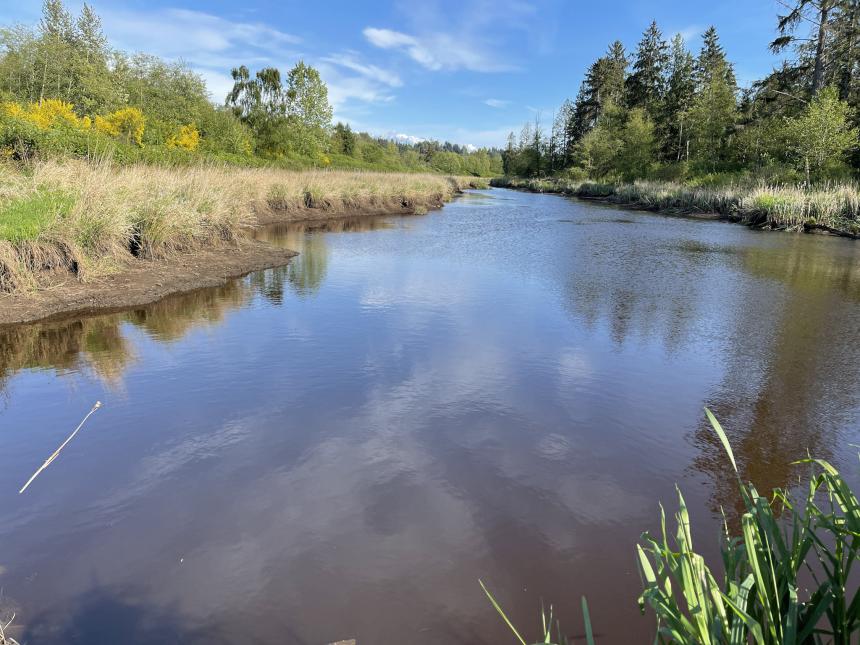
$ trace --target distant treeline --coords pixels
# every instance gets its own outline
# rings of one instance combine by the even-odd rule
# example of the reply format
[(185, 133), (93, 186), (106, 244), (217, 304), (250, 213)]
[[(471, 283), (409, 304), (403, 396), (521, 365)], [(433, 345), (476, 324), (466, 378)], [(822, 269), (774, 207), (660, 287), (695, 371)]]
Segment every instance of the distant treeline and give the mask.
[(785, 183), (850, 179), (856, 177), (860, 162), (858, 151), (858, 108), (860, 99), (860, 3), (855, 0), (795, 0), (783, 3), (787, 14), (776, 17), (776, 39), (769, 44), (771, 51), (787, 53), (786, 59), (766, 77), (741, 90), (714, 26), (704, 32), (702, 49), (694, 57), (679, 34), (667, 43), (655, 21), (647, 28), (631, 57), (617, 40), (588, 69), (575, 100), (565, 100), (546, 130), (539, 119), (525, 125), (518, 138), (511, 132), (503, 157), (505, 174), (523, 176), (566, 175), (573, 179), (630, 180), (645, 178), (704, 181), (749, 178)]
[(467, 149), (455, 144), (424, 141), (412, 145), (353, 132), (347, 124), (333, 124), (327, 88), (316, 69), (299, 60), (285, 75), (273, 67), (253, 72), (243, 65), (232, 70), (234, 86), (222, 105), (212, 104), (204, 80), (183, 63), (169, 62), (145, 53), (130, 54), (111, 48), (102, 30), (101, 20), (87, 3), (74, 17), (60, 0), (44, 0), (42, 17), (37, 27), (19, 25), (0, 28), (0, 155), (16, 157), (63, 154), (86, 156), (109, 154), (118, 161), (146, 161), (181, 163), (203, 158), (216, 158), (248, 165), (274, 164), (286, 167), (341, 167), (399, 171), (427, 171), (488, 176), (501, 173), (501, 151)]

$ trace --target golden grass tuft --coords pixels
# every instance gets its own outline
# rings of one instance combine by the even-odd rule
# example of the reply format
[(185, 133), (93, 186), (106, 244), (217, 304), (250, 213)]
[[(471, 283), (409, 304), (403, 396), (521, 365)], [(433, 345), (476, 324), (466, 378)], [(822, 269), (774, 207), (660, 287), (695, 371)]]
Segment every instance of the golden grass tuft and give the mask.
[(263, 168), (241, 168), (203, 165), (173, 168), (144, 165), (116, 167), (108, 162), (43, 161), (24, 169), (0, 163), (0, 217), (13, 211), (19, 221), (14, 239), (0, 237), (0, 293), (36, 288), (40, 272), (65, 269), (81, 280), (120, 269), (136, 258), (150, 259), (163, 258), (209, 246), (237, 243), (262, 212), (273, 221), (368, 213), (423, 213), (442, 204), (466, 187), (487, 187), (481, 178), (454, 178), (441, 175), (318, 170), (297, 172)]
[(790, 230), (825, 228), (837, 233), (854, 236), (860, 235), (860, 187), (854, 184), (835, 184), (811, 187), (786, 185), (747, 185), (733, 184), (719, 187), (693, 186), (661, 181), (638, 181), (627, 184), (602, 183), (557, 179), (498, 178), (490, 182), (496, 186), (527, 190), (535, 192), (551, 192), (602, 200), (622, 205), (669, 213), (716, 213), (751, 225)]

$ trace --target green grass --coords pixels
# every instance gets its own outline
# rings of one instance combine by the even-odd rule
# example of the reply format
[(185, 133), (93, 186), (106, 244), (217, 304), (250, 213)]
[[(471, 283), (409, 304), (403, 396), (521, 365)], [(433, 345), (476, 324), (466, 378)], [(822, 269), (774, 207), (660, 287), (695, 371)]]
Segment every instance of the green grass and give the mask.
[(0, 205), (0, 239), (8, 240), (14, 243), (37, 239), (43, 231), (55, 221), (68, 215), (74, 205), (74, 198), (62, 191), (40, 189), (27, 196), (13, 198)]
[[(824, 460), (806, 459), (798, 463), (809, 465), (811, 473), (803, 494), (796, 500), (789, 491), (777, 489), (768, 497), (760, 495), (752, 484), (743, 482), (727, 436), (712, 413), (705, 410), (711, 425), (721, 442), (735, 474), (743, 510), (739, 530), (732, 530), (724, 520), (721, 565), (713, 569), (694, 548), (692, 527), (684, 497), (678, 489), (678, 509), (675, 514), (675, 531), (670, 533), (661, 504), (661, 531), (656, 535), (644, 533), (637, 548), (637, 562), (644, 588), (638, 602), (643, 613), (652, 611), (656, 619), (656, 635), (652, 642), (717, 645), (792, 645), (804, 643), (850, 645), (860, 634), (860, 594), (855, 567), (860, 561), (860, 502), (837, 470)], [(489, 597), (522, 644), (527, 643), (506, 618), (497, 603)], [(543, 642), (552, 642), (544, 620)], [(583, 603), (588, 634), (590, 629), (586, 607)], [(559, 633), (555, 643), (566, 642)]]

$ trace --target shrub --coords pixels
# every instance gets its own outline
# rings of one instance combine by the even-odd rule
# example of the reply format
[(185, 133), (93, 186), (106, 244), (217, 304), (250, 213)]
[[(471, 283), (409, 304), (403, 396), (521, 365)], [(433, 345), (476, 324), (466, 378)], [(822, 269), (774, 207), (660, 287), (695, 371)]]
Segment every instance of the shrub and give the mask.
[(105, 116), (95, 116), (95, 128), (99, 131), (110, 136), (116, 137), (128, 144), (134, 143), (141, 147), (145, 126), (145, 117), (138, 108), (128, 107), (120, 109)]
[(190, 124), (181, 127), (177, 133), (168, 138), (166, 145), (170, 148), (182, 148), (190, 151), (194, 151), (198, 148), (200, 140), (200, 133), (194, 125)]

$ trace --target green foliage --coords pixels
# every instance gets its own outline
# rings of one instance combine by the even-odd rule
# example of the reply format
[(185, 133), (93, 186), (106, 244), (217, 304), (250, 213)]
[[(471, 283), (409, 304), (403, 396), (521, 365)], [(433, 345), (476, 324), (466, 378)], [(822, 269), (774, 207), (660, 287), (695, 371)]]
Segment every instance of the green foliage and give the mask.
[(836, 88), (828, 87), (815, 96), (801, 115), (787, 121), (786, 134), (791, 155), (805, 171), (808, 183), (813, 175), (817, 177), (829, 167), (833, 168), (844, 160), (849, 149), (857, 145), (858, 129), (850, 126), (851, 110), (847, 103), (839, 100)]
[(461, 156), (452, 152), (441, 151), (433, 154), (430, 162), (432, 167), (438, 171), (444, 173), (457, 175), (463, 172), (461, 160)]
[[(567, 645), (571, 641), (562, 633), (561, 622), (553, 618), (553, 608), (551, 604), (548, 611), (542, 607), (540, 612), (541, 626), (540, 640), (533, 645)], [(492, 605), (521, 645), (529, 645), (507, 616), (502, 608), (483, 582), (479, 580), (479, 584)], [(585, 628), (585, 638), (587, 645), (595, 644), (586, 597), (582, 597), (581, 602)]]
[[(667, 530), (665, 513), (661, 510), (661, 533), (655, 536), (645, 533), (637, 550), (644, 590), (639, 602), (644, 612), (647, 606), (656, 614), (658, 627), (657, 642), (663, 643), (770, 644), (818, 642), (849, 643), (860, 630), (860, 589), (849, 584), (854, 566), (860, 559), (860, 503), (845, 481), (829, 463), (819, 460), (803, 460), (814, 470), (804, 498), (796, 503), (788, 491), (775, 490), (771, 499), (760, 496), (754, 486), (742, 482), (729, 442), (717, 419), (707, 410), (709, 420), (722, 443), (736, 475), (744, 509), (739, 533), (733, 535), (727, 521), (722, 547), (722, 570), (719, 581), (693, 547), (690, 522), (683, 496), (678, 492), (677, 530), (671, 538)], [(809, 571), (813, 573), (809, 590), (801, 578)]]
[(14, 243), (30, 240), (34, 240), (57, 219), (66, 216), (74, 204), (74, 199), (61, 191), (40, 189), (28, 195), (7, 200), (0, 200), (0, 240), (8, 240)]
[(349, 125), (338, 122), (335, 127), (333, 132), (331, 144), (332, 151), (339, 154), (350, 156), (354, 154), (356, 150), (356, 137)]
[(635, 108), (629, 113), (621, 132), (621, 140), (620, 157), (615, 163), (623, 178), (628, 181), (648, 176), (655, 157), (655, 144), (654, 125), (643, 108)]
[(702, 84), (688, 112), (689, 127), (691, 135), (691, 153), (693, 161), (703, 170), (710, 171), (725, 167), (730, 158), (729, 143), (737, 117), (736, 101), (733, 89), (727, 80), (725, 69), (719, 67), (706, 74), (702, 73)]
[(655, 21), (652, 22), (639, 43), (633, 65), (633, 71), (626, 79), (626, 93), (627, 105), (632, 108), (642, 108), (653, 118), (658, 112), (666, 92), (666, 72), (669, 62), (668, 47)]
[[(326, 86), (317, 70), (299, 60), (284, 76), (277, 68), (264, 68), (253, 73), (243, 65), (232, 70), (234, 85), (222, 108), (212, 104), (204, 80), (181, 62), (168, 62), (147, 54), (128, 54), (110, 49), (96, 13), (86, 3), (74, 17), (60, 0), (45, 0), (42, 20), (35, 29), (22, 26), (0, 28), (0, 149), (5, 157), (17, 159), (59, 156), (107, 157), (122, 164), (142, 162), (175, 165), (215, 160), (240, 165), (269, 165), (293, 169), (331, 167), (426, 172), (440, 168), (477, 175), (501, 173), (501, 154), (494, 150), (468, 151), (456, 145), (427, 141), (412, 145), (395, 143), (352, 132), (347, 124), (331, 128), (332, 111)], [(432, 164), (435, 152), (446, 153)]]
[[(860, 3), (847, 0), (799, 1), (785, 3), (790, 12), (779, 20), (780, 37), (771, 45), (775, 52), (792, 47), (796, 59), (786, 60), (768, 76), (739, 92), (734, 71), (713, 25), (704, 32), (702, 48), (694, 59), (679, 34), (667, 46), (656, 23), (650, 23), (637, 47), (630, 72), (623, 46), (617, 41), (587, 69), (574, 103), (567, 99), (555, 115), (548, 136), (529, 123), (518, 138), (511, 132), (503, 157), (503, 173), (527, 177), (555, 175), (577, 166), (583, 175), (601, 179), (633, 179), (648, 177), (705, 184), (710, 176), (773, 183), (852, 181), (860, 168)], [(647, 119), (634, 112), (643, 109)]]

